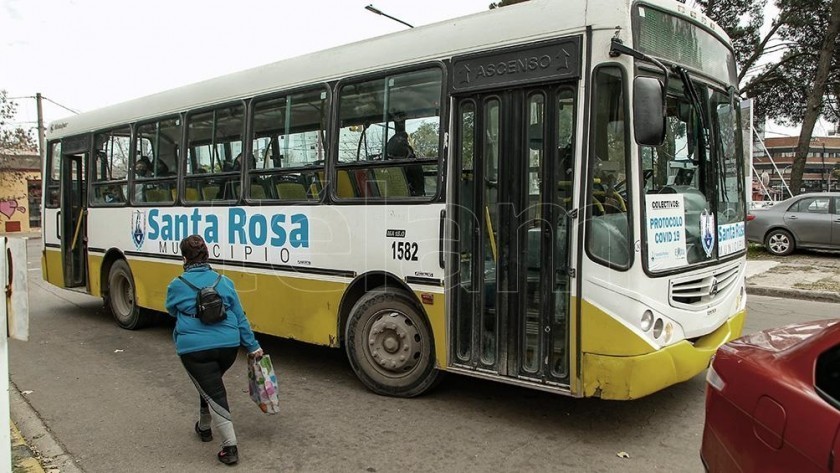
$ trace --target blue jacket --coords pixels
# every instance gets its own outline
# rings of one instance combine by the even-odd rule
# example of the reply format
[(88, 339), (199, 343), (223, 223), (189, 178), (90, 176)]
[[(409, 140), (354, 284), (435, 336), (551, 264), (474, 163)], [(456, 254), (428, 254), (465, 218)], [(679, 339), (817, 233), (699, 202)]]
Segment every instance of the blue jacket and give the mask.
[[(222, 277), (215, 289), (223, 299), (227, 317), (221, 322), (211, 325), (204, 324), (197, 318), (191, 317), (187, 314), (195, 314), (197, 292), (176, 277), (168, 286), (165, 306), (169, 314), (177, 319), (173, 337), (178, 355), (210, 349), (245, 346), (249, 353), (261, 348), (255, 337), (241, 305), (233, 283), (227, 276)], [(219, 275), (206, 264), (186, 270), (182, 276), (195, 286), (201, 288), (211, 286)]]

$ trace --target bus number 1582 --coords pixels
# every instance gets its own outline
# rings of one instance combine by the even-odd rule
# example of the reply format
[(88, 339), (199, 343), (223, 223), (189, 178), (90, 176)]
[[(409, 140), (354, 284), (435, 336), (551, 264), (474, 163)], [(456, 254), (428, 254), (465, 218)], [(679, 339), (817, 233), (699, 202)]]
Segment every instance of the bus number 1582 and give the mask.
[(417, 261), (418, 244), (415, 242), (410, 242), (396, 241), (392, 243), (392, 257), (396, 260)]

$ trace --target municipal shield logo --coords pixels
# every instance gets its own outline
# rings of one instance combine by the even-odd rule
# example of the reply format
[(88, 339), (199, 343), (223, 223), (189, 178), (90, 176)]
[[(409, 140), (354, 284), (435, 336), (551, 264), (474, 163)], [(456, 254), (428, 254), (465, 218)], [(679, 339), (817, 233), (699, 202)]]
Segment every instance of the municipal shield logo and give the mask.
[(711, 257), (715, 242), (715, 234), (714, 230), (715, 226), (714, 219), (714, 215), (706, 210), (704, 210), (700, 216), (701, 241), (703, 249), (707, 257)]
[(146, 218), (145, 211), (141, 210), (134, 210), (131, 215), (131, 232), (132, 240), (137, 250), (140, 250), (145, 240), (146, 232)]

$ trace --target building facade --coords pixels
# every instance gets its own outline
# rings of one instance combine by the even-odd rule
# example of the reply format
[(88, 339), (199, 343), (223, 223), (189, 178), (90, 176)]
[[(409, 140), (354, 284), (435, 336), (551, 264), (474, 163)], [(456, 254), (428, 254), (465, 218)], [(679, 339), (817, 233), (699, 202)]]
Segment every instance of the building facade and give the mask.
[(37, 153), (0, 150), (0, 234), (8, 234), (39, 231), (41, 226), (41, 159)]
[[(753, 200), (782, 200), (789, 197), (781, 178), (789, 185), (793, 166), (793, 160), (800, 137), (773, 137), (764, 139), (764, 144), (772, 159), (768, 158), (761, 146), (756, 146), (753, 158), (754, 177)], [(840, 137), (814, 137), (811, 141), (809, 152), (807, 156), (802, 186), (798, 193), (834, 191), (840, 189)], [(761, 186), (759, 182), (764, 174), (765, 185)]]

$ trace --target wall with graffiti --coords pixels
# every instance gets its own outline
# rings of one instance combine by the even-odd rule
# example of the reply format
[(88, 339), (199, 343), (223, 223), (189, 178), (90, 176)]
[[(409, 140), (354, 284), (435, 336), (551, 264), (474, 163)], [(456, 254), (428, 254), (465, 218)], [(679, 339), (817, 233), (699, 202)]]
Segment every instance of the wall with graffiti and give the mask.
[(40, 226), (40, 214), (41, 176), (40, 172), (9, 170), (0, 169), (0, 234), (38, 231)]

